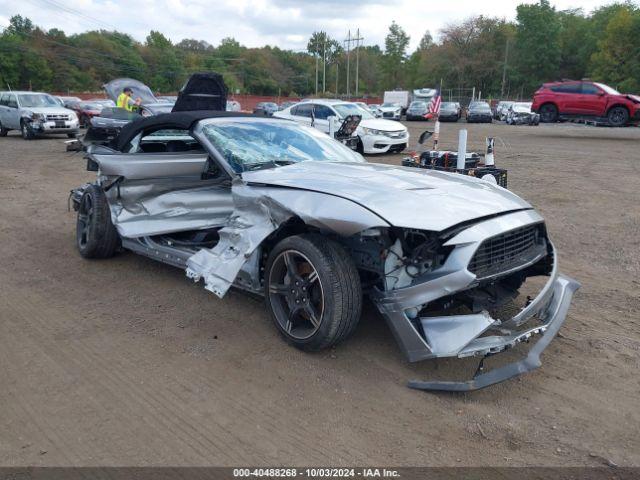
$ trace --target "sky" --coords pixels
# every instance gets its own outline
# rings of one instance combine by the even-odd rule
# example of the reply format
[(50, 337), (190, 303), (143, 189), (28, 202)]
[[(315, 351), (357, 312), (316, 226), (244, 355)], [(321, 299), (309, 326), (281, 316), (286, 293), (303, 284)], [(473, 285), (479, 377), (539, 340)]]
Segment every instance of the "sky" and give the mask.
[[(445, 26), (479, 14), (511, 20), (515, 18), (517, 4), (532, 3), (531, 0), (451, 0), (438, 2), (429, 0), (187, 0), (0, 0), (0, 27), (5, 27), (12, 15), (19, 14), (27, 17), (43, 29), (58, 28), (70, 34), (99, 29), (120, 30), (143, 42), (150, 29), (160, 31), (176, 43), (185, 38), (203, 40), (215, 46), (225, 37), (233, 37), (247, 47), (270, 45), (293, 50), (304, 50), (312, 31), (325, 30), (331, 36), (341, 41), (347, 38), (349, 29), (353, 35), (358, 28), (365, 45), (383, 45), (391, 21), (395, 20), (411, 37), (409, 51), (414, 50), (427, 29), (437, 38), (438, 31)], [(580, 8), (587, 12), (614, 0), (550, 0), (557, 9)]]

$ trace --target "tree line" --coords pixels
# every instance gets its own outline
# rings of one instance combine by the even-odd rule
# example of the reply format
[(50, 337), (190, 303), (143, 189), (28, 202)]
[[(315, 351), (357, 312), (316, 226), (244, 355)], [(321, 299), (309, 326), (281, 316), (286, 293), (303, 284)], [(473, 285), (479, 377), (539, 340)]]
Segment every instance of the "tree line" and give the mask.
[(429, 31), (424, 33), (415, 52), (407, 52), (411, 36), (394, 21), (389, 27), (384, 46), (364, 46), (346, 51), (343, 44), (322, 31), (312, 33), (305, 51), (293, 51), (271, 46), (248, 48), (232, 38), (224, 38), (217, 47), (198, 39), (186, 39), (174, 44), (159, 31), (151, 31), (143, 43), (122, 32), (102, 30), (69, 35), (56, 28), (44, 31), (27, 18), (15, 15), (0, 35), (0, 88), (58, 91), (98, 91), (105, 82), (118, 77), (131, 77), (143, 81), (157, 92), (174, 92), (180, 88), (190, 73), (201, 71), (215, 71), (222, 74), (231, 91), (245, 94), (296, 96), (318, 94), (343, 96), (357, 90), (364, 95), (378, 95), (387, 90), (442, 86), (444, 92), (458, 92), (474, 88), (485, 97), (528, 97), (542, 82), (568, 78), (575, 79), (588, 78), (606, 83), (625, 92), (640, 92), (640, 8), (630, 1), (607, 5), (588, 13), (580, 9), (557, 11), (547, 0), (536, 3), (518, 5), (515, 21), (486, 16), (477, 16), (444, 26), (435, 39)]

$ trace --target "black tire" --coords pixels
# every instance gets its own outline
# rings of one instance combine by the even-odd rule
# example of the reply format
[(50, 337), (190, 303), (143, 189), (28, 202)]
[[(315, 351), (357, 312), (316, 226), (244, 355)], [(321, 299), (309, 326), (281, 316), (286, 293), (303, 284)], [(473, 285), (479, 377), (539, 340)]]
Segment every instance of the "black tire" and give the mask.
[(558, 116), (559, 116), (557, 107), (553, 104), (548, 103), (541, 106), (539, 111), (540, 117), (540, 121), (544, 123), (554, 123), (558, 121)]
[(357, 153), (364, 154), (364, 148), (363, 143), (360, 137), (358, 137), (358, 139), (356, 149)]
[(0, 137), (6, 137), (7, 135), (9, 130), (4, 128), (0, 122)]
[(85, 258), (108, 258), (114, 255), (119, 245), (119, 237), (117, 231), (112, 223), (106, 196), (102, 189), (96, 185), (90, 185), (83, 193), (78, 210), (76, 229), (76, 245), (80, 254)]
[(21, 130), (22, 138), (25, 140), (31, 140), (35, 138), (35, 135), (32, 129), (28, 123), (29, 122), (21, 121)]
[(354, 330), (360, 318), (362, 305), (362, 291), (358, 272), (352, 260), (341, 245), (323, 236), (311, 234), (304, 234), (286, 238), (278, 243), (270, 253), (265, 270), (264, 287), (266, 304), (276, 327), (287, 342), (301, 350), (314, 351), (328, 348), (346, 339)]
[(87, 116), (86, 115), (82, 115), (80, 119), (80, 124), (81, 128), (88, 128), (89, 126), (89, 120)]
[(77, 134), (75, 133), (69, 133), (68, 132), (67, 137), (71, 139), (75, 139), (77, 136)]
[(608, 122), (612, 126), (616, 127), (620, 127), (624, 126), (628, 123), (629, 119), (629, 113), (627, 109), (621, 106), (613, 106), (607, 113)]

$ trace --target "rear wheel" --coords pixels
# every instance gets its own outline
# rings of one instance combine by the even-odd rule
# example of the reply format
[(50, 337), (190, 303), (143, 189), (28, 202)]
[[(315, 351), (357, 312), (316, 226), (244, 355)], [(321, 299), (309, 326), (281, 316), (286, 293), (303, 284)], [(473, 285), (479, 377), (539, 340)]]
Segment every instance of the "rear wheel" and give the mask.
[(75, 133), (68, 133), (67, 136), (68, 138), (75, 139), (77, 136), (77, 134)]
[(86, 258), (107, 258), (113, 256), (119, 245), (119, 237), (117, 231), (112, 223), (109, 209), (105, 194), (98, 185), (90, 185), (85, 191), (82, 196), (78, 210), (76, 232), (76, 244), (81, 255)]
[(327, 348), (345, 339), (355, 328), (360, 318), (362, 299), (362, 294), (359, 276), (356, 268), (348, 254), (338, 243), (318, 235), (305, 234), (286, 238), (276, 245), (269, 256), (265, 273), (265, 299), (275, 325), (287, 342), (303, 350), (314, 351)]
[(556, 106), (552, 104), (545, 104), (540, 107), (540, 120), (545, 123), (555, 123), (558, 119), (558, 110)]
[(611, 126), (618, 127), (625, 126), (629, 119), (629, 113), (627, 109), (621, 106), (617, 106), (610, 109), (607, 115), (608, 121)]
[(8, 133), (8, 129), (5, 129), (2, 125), (0, 121), (0, 137), (6, 137)]

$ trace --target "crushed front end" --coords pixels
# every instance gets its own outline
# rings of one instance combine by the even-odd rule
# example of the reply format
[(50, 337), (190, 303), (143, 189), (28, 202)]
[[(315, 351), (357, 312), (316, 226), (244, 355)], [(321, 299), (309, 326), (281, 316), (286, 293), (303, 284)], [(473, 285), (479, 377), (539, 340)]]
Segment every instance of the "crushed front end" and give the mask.
[[(473, 379), (466, 381), (411, 381), (409, 387), (428, 390), (469, 391), (483, 388), (534, 369), (540, 366), (539, 356), (556, 334), (565, 320), (573, 294), (580, 287), (577, 282), (559, 273), (555, 250), (548, 238), (543, 218), (533, 210), (522, 210), (459, 226), (431, 237), (415, 248), (406, 238), (391, 246), (385, 256), (385, 283), (371, 288), (370, 297), (384, 317), (409, 361), (414, 362), (427, 359), (447, 357), (480, 357), (481, 365)], [(528, 342), (539, 337), (525, 359), (484, 373), (482, 367), (483, 358), (505, 351), (524, 341)], [(520, 290), (527, 280), (536, 277), (547, 277), (537, 293), (530, 295), (518, 306), (514, 300), (522, 296)]]

